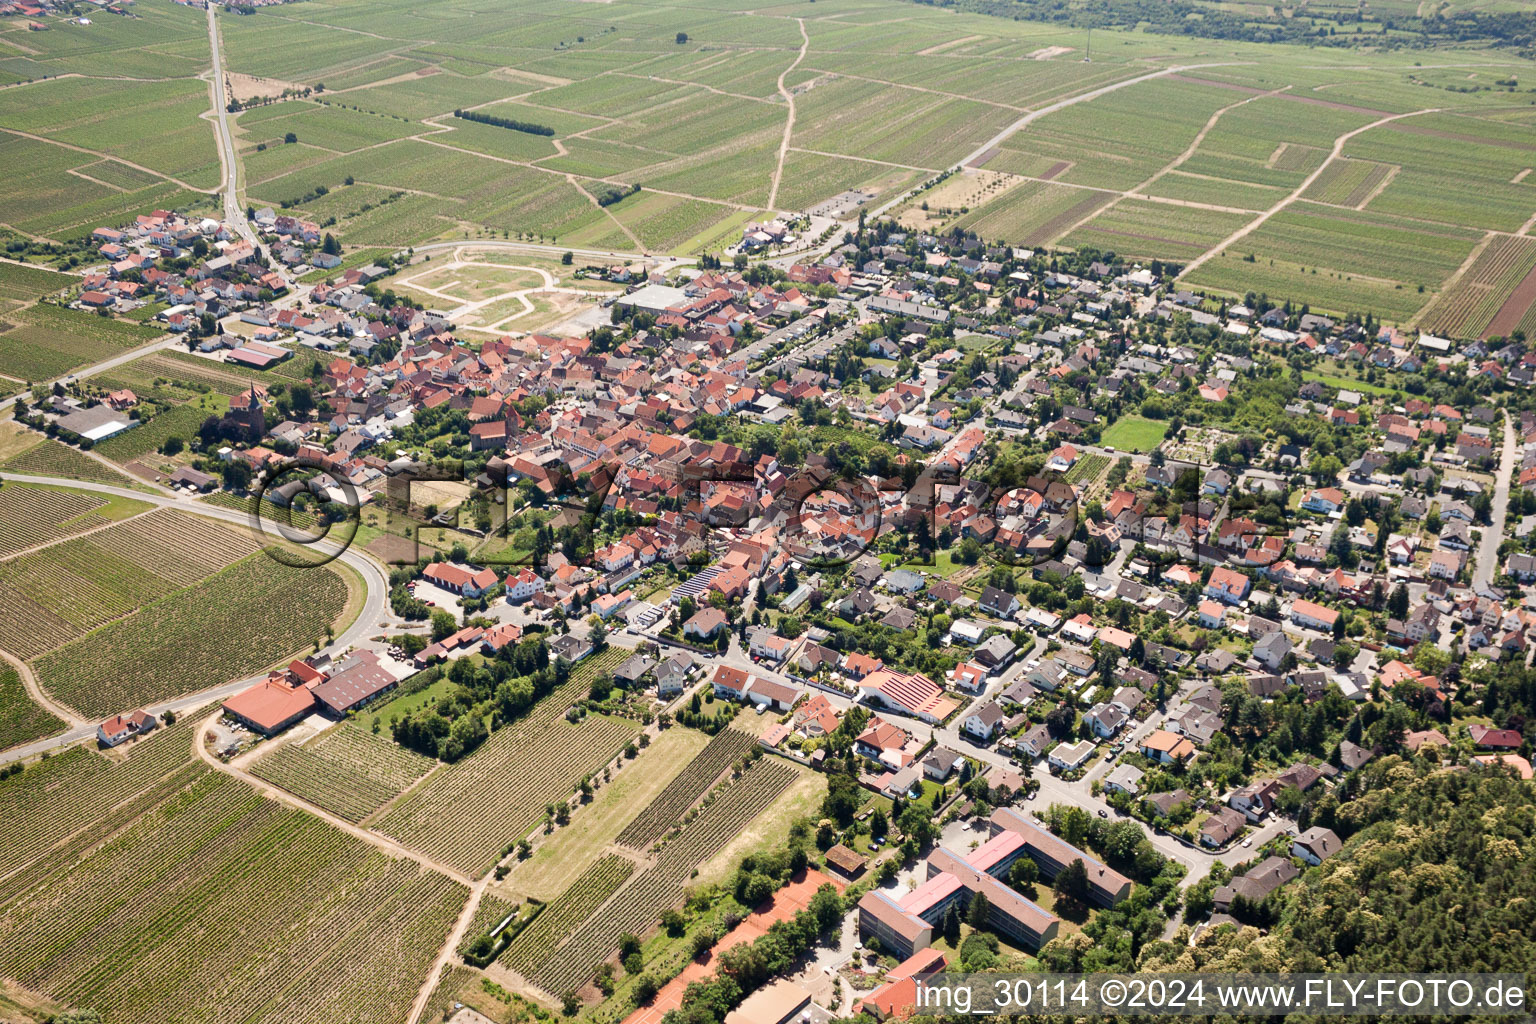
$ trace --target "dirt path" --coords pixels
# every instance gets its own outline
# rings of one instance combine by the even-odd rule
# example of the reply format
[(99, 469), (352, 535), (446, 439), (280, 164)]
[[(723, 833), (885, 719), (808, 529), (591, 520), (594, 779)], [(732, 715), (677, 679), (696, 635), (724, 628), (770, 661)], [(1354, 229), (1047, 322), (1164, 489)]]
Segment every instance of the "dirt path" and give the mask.
[[(1111, 209), (1125, 198), (1153, 198), (1145, 195), (1146, 190), (1162, 178), (1179, 167), (1193, 156), (1223, 115), (1229, 111), (1263, 97), (1276, 95), (1285, 92), (1290, 86), (1268, 92), (1257, 92), (1214, 111), (1186, 148), (1174, 158), (1138, 185), (1122, 194), (1102, 209), (1096, 209), (1061, 233), (1062, 237), (1070, 234), (1101, 214)], [(1183, 205), (1188, 205), (1194, 208), (1217, 209), (1211, 205), (1193, 201), (1178, 201)], [(1059, 172), (1059, 164), (1048, 172), (1052, 177)], [(1220, 208), (1225, 212), (1228, 208)]]
[(622, 231), (625, 236), (633, 243), (637, 250), (648, 254), (649, 250), (627, 225), (620, 221), (615, 214), (594, 195), (581, 185), (575, 175), (567, 173), (565, 177), (569, 184), (584, 196), (590, 203), (595, 208)]
[(472, 887), (477, 884), (456, 868), (435, 860), (388, 837), (361, 827), (310, 803), (241, 769), (225, 763), (207, 749), (203, 739), (207, 730), (222, 717), (223, 712), (220, 708), (198, 725), (193, 738), (193, 747), (195, 754), (213, 769), (239, 779), (269, 798), (317, 817), (339, 829), (393, 856), (410, 860), (447, 876), (464, 885)]
[(1319, 178), (1322, 173), (1334, 160), (1339, 158), (1345, 145), (1350, 139), (1385, 124), (1405, 118), (1436, 112), (1440, 108), (1427, 108), (1420, 110), (1388, 115), (1341, 135), (1335, 140), (1328, 157), (1288, 195), (1187, 265), (1179, 276), (1180, 280), (1186, 279), (1190, 274), (1212, 258), (1258, 229), (1272, 217), (1295, 201)]
[(8, 134), (54, 145), (69, 150), (93, 156), (101, 160), (112, 160), (160, 179), (171, 182), (186, 190), (206, 194), (213, 190), (198, 187), (154, 169), (121, 158), (117, 156), (63, 142), (49, 137), (0, 126), (0, 130)]
[[(1365, 115), (1386, 116), (1388, 112), (1377, 109), (1301, 95), (1287, 94), (1281, 98), (1288, 101), (1320, 106), (1332, 109)], [(1244, 92), (1257, 96), (1265, 92), (1258, 87), (1189, 76), (1178, 75), (1172, 80), (1198, 85)]]
[(65, 722), (71, 728), (89, 724), (77, 712), (52, 700), (43, 690), (26, 663), (7, 652), (0, 650), (0, 658), (15, 668), (28, 695), (39, 705)]
[(787, 106), (787, 116), (783, 135), (777, 156), (776, 165), (773, 173), (769, 196), (766, 206), (771, 210), (777, 209), (777, 198), (782, 176), (783, 168), (792, 137), (796, 116), (796, 106), (793, 92), (785, 86), (787, 76), (796, 69), (805, 58), (809, 47), (809, 38), (803, 18), (795, 18), (802, 38), (802, 44), (794, 60), (779, 76), (777, 82), (778, 93), (785, 98)]
[(1417, 327), (1424, 316), (1436, 305), (1439, 298), (1448, 295), (1468, 272), (1472, 266), (1498, 234), (1489, 230), (1474, 246), (1458, 268), (1440, 285), (1437, 300), (1424, 304), (1407, 322), (1404, 329), (1412, 329)]
[[(110, 521), (84, 531), (53, 539), (0, 556), (0, 562), (12, 561), (54, 546), (87, 538), (99, 532), (118, 526), (155, 511), (153, 507), (140, 513), (123, 519)], [(7, 656), (5, 651), (0, 650), (0, 656)]]
[(457, 948), (474, 918), (481, 900), (494, 876), (488, 873), (482, 880), (471, 884), (469, 896), (455, 924), (428, 973), (413, 1003), (407, 1020), (409, 1024), (418, 1024), (430, 998), (444, 972), (457, 958)]

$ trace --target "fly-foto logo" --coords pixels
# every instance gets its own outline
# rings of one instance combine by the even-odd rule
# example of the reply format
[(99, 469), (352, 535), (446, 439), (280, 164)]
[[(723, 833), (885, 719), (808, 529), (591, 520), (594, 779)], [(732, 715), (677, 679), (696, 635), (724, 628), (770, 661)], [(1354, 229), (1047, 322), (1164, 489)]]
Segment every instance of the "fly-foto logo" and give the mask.
[[(704, 538), (727, 542), (755, 535), (814, 569), (847, 565), (870, 550), (898, 552), (907, 565), (936, 565), (939, 553), (974, 542), (979, 559), (1010, 568), (1075, 565), (1097, 573), (1126, 551), (1159, 572), (1181, 562), (1195, 566), (1224, 563), (1263, 568), (1282, 556), (1289, 523), (1247, 508), (1258, 501), (1213, 486), (1213, 466), (1189, 461), (1132, 464), (1134, 492), (1105, 487), (1089, 492), (1092, 481), (1051, 469), (993, 484), (984, 473), (969, 475), (944, 460), (905, 478), (843, 475), (824, 467), (802, 467), (770, 490), (744, 460), (687, 463), (672, 480), (677, 486), (661, 518)], [(555, 513), (537, 517), (577, 527), (565, 553), (572, 562), (594, 568), (597, 525), (605, 510), (634, 503), (624, 465), (607, 460), (573, 473), (561, 460), (530, 468), (539, 474), (474, 472), (459, 460), (394, 466), (379, 494), (361, 491), (319, 458), (274, 459), (259, 474), (250, 503), (251, 523), (273, 557), (292, 565), (323, 565), (355, 541), (366, 501), (377, 500), (383, 532), (399, 539), (388, 548), (388, 564), (411, 565), (433, 550), (419, 540), (422, 528), (439, 528), (469, 540), (471, 561), (496, 568), (536, 565), (542, 551), (507, 543), (520, 515), (529, 510)], [(489, 530), (459, 523), (468, 500), (492, 512)]]

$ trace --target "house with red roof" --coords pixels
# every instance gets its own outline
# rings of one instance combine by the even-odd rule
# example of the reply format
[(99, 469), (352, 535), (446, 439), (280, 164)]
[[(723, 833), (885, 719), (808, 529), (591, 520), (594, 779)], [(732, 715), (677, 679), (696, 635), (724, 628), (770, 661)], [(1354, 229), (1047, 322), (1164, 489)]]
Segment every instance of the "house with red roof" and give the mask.
[(496, 585), (498, 581), (494, 571), (488, 568), (476, 569), (443, 562), (434, 562), (425, 567), (422, 577), (432, 584), (456, 594), (468, 597), (477, 597)]
[(102, 746), (115, 747), (136, 736), (153, 730), (158, 723), (157, 717), (141, 709), (124, 714), (115, 715), (98, 724), (97, 737)]

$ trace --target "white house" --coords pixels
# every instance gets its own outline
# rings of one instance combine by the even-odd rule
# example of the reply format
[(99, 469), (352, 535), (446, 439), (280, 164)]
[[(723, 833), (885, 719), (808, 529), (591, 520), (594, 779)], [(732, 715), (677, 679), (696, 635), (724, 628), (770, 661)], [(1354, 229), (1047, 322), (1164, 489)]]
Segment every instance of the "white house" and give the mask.
[(990, 742), (1007, 716), (995, 702), (988, 701), (971, 710), (963, 720), (962, 729), (971, 737), (982, 742)]
[(1139, 793), (1139, 787), (1144, 775), (1141, 770), (1132, 765), (1126, 764), (1120, 764), (1104, 778), (1104, 790), (1111, 792), (1121, 792), (1133, 797)]
[(1059, 744), (1051, 750), (1048, 756), (1048, 763), (1064, 772), (1073, 771), (1085, 764), (1094, 751), (1094, 743), (1089, 740), (1081, 740), (1073, 744)]
[(156, 717), (142, 710), (137, 710), (126, 714), (119, 714), (105, 720), (98, 725), (97, 736), (99, 742), (108, 747), (115, 747), (133, 737), (151, 731), (159, 723)]
[(506, 595), (509, 603), (518, 603), (536, 595), (545, 589), (545, 581), (531, 568), (525, 567), (515, 576), (509, 577), (506, 581)]
[(1319, 826), (1314, 826), (1296, 837), (1292, 845), (1291, 854), (1314, 866), (1318, 865), (1339, 850), (1342, 844), (1338, 836), (1330, 830)]

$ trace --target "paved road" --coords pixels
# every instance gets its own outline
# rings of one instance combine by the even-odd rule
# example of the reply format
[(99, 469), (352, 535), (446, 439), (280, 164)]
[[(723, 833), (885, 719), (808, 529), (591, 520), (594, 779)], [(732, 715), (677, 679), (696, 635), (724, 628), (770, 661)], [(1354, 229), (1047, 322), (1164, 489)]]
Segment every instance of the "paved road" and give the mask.
[(208, 2), (206, 9), (212, 64), (212, 78), (215, 122), (218, 130), (221, 157), (226, 177), (224, 192), (225, 221), (232, 226), (253, 246), (260, 245), (255, 233), (249, 224), (240, 206), (238, 188), (239, 164), (229, 124), (224, 71), (215, 14), (216, 5)]
[(1517, 436), (1512, 423), (1512, 414), (1505, 410), (1501, 458), (1494, 488), (1489, 526), (1482, 531), (1482, 540), (1478, 549), (1473, 581), (1474, 590), (1482, 590), (1490, 586), (1498, 570), (1498, 549), (1504, 535), (1509, 495), (1518, 458)]
[[(340, 551), (338, 560), (355, 570), (363, 579), (367, 592), (363, 608), (351, 624), (323, 650), (335, 654), (354, 646), (376, 634), (388, 615), (388, 577), (378, 564), (355, 548)], [(248, 512), (214, 506), (182, 496), (162, 495), (104, 484), (30, 475), (6, 474), (5, 479), (19, 482), (59, 485), (141, 501), (248, 527), (251, 521)], [(258, 676), (231, 681), (168, 701), (150, 705), (146, 709), (158, 714), (171, 710), (180, 713), (197, 709), (212, 701), (224, 699), (265, 677), (265, 673)], [(95, 724), (88, 723), (54, 736), (0, 752), (0, 764), (21, 759), (88, 739), (95, 734)], [(336, 544), (319, 543), (314, 548), (327, 552), (336, 551)]]
[[(124, 352), (109, 359), (75, 371), (57, 379), (59, 381), (84, 378), (101, 373), (162, 350), (179, 346), (182, 342), (175, 336), (169, 335), (147, 345)], [(30, 398), (29, 392), (22, 393), (0, 400), (0, 410), (11, 407), (20, 396)], [(42, 382), (51, 386), (54, 381)]]

